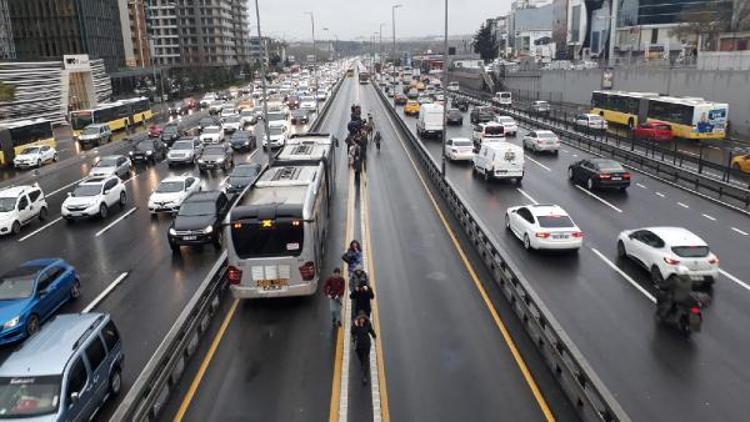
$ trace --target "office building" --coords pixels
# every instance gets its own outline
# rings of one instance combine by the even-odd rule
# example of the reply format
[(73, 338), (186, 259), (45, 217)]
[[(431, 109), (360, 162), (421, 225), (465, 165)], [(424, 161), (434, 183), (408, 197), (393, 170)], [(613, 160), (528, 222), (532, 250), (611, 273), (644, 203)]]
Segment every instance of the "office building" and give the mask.
[(120, 13), (117, 0), (7, 0), (17, 59), (23, 61), (42, 61), (61, 60), (64, 54), (87, 54), (93, 58), (103, 60), (108, 72), (112, 72), (125, 65), (125, 59), (120, 20)]
[(15, 57), (15, 48), (13, 39), (13, 35), (7, 0), (0, 0), (0, 60), (13, 60)]
[(118, 0), (125, 57), (126, 66), (130, 68), (141, 68), (151, 66), (151, 61), (150, 46), (148, 38), (145, 11), (145, 4), (144, 0)]

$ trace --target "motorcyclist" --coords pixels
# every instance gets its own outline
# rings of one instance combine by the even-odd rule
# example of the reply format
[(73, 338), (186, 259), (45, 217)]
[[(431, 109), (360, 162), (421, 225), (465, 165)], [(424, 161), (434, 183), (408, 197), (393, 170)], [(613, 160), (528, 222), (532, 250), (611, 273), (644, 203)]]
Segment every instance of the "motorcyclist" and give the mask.
[(694, 287), (693, 281), (689, 275), (689, 270), (683, 266), (679, 266), (674, 273), (657, 285), (660, 291), (657, 298), (657, 314), (661, 319), (665, 319), (678, 306), (687, 302), (691, 297)]

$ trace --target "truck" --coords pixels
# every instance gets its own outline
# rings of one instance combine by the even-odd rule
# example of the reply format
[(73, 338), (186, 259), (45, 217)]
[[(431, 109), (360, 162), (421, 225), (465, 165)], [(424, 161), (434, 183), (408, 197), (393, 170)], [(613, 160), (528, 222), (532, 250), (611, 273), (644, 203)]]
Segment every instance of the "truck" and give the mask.
[(443, 112), (443, 106), (439, 104), (430, 104), (426, 103), (421, 106), (419, 110), (418, 120), (416, 124), (417, 133), (419, 137), (436, 136), (441, 136), (444, 129)]

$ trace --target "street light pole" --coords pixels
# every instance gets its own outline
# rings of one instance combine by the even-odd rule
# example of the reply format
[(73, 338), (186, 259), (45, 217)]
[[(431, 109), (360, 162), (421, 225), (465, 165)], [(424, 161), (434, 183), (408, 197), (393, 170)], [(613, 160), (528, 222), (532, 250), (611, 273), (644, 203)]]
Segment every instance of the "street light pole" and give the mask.
[(393, 63), (395, 69), (396, 61), (396, 36), (395, 15), (395, 11), (398, 7), (399, 8), (403, 6), (400, 4), (394, 4), (396, 5), (392, 5), (392, 33), (393, 41), (392, 52), (393, 58), (392, 56), (393, 62)]
[(264, 41), (261, 34), (261, 27), (258, 3), (258, 0), (255, 0), (255, 6), (257, 25), (257, 32), (259, 41), (263, 47), (264, 53), (260, 60), (261, 66), (261, 81), (263, 101), (264, 129), (264, 136), (266, 140), (267, 159), (270, 166), (273, 162), (273, 156), (271, 151), (270, 138), (270, 130), (268, 120), (268, 110), (267, 103), (268, 99), (267, 94), (266, 65), (265, 61), (268, 57), (268, 52), (267, 45)]
[(618, 12), (619, 0), (610, 0), (611, 4), (611, 10), (609, 34), (608, 64), (609, 67), (613, 67), (615, 64), (614, 50), (616, 34), (616, 21)]
[(384, 53), (382, 43), (382, 34), (383, 26), (387, 25), (385, 23), (381, 23), (379, 29), (379, 51), (381, 68), (381, 72), (382, 72), (384, 65), (384, 59), (383, 57)]
[(441, 172), (444, 180), (446, 176), (446, 153), (447, 131), (447, 109), (448, 105), (447, 86), (448, 80), (447, 76), (448, 58), (448, 0), (445, 0), (445, 17), (444, 40), (443, 65), (442, 67), (443, 77), (443, 81), (442, 85), (444, 102), (443, 103), (443, 119), (442, 142), (442, 149)]
[(316, 115), (319, 113), (317, 96), (318, 84), (318, 80), (317, 57), (317, 52), (315, 36), (315, 25), (314, 16), (313, 12), (306, 12), (304, 13), (310, 15), (312, 27), (313, 50), (314, 56), (313, 70), (314, 76), (315, 91), (313, 94), (315, 99), (316, 111)]

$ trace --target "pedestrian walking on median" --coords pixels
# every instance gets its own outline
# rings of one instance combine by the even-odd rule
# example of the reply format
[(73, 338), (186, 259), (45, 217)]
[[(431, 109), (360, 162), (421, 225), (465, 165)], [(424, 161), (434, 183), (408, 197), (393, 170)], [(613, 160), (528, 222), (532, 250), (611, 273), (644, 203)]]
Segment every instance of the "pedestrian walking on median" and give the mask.
[(371, 345), (370, 335), (374, 339), (377, 337), (369, 319), (364, 312), (360, 312), (352, 323), (351, 332), (353, 342), (355, 347), (355, 351), (360, 362), (362, 373), (362, 382), (364, 386), (368, 383), (369, 375), (369, 360)]
[(353, 302), (354, 315), (358, 315), (363, 312), (369, 318), (371, 314), (371, 302), (374, 297), (374, 293), (368, 284), (366, 280), (360, 280), (355, 290), (350, 293), (350, 297)]
[(349, 289), (350, 293), (355, 291), (356, 287), (363, 283), (369, 286), (369, 278), (368, 274), (364, 270), (362, 264), (360, 264), (356, 266), (355, 265), (353, 273), (350, 275), (349, 282)]
[(350, 160), (352, 164), (352, 168), (355, 173), (355, 186), (359, 188), (361, 173), (363, 169), (363, 159), (362, 148), (358, 145), (354, 145), (350, 152)]
[(343, 254), (342, 259), (347, 265), (349, 279), (351, 279), (354, 272), (357, 267), (361, 267), (363, 262), (363, 258), (362, 249), (360, 243), (356, 240), (352, 240), (347, 251)]
[(341, 326), (341, 320), (342, 298), (345, 292), (345, 281), (341, 275), (341, 271), (339, 268), (335, 268), (332, 276), (329, 277), (325, 282), (323, 290), (324, 294), (330, 299), (330, 308), (332, 319), (332, 324), (334, 328)]

